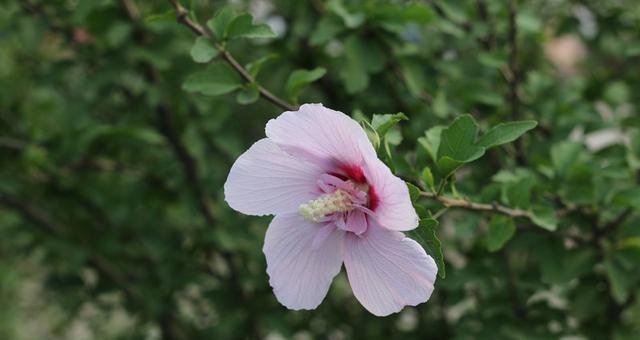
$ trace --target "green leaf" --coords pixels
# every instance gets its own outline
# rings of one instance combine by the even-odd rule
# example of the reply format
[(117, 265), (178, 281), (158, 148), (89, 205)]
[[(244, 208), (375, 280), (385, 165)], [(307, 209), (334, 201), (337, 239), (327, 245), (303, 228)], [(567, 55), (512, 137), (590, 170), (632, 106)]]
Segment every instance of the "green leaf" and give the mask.
[(348, 93), (353, 94), (365, 90), (369, 84), (369, 73), (379, 72), (384, 67), (386, 59), (385, 54), (381, 47), (374, 41), (364, 39), (356, 35), (351, 35), (344, 41), (345, 61), (340, 70), (340, 76), (344, 83)]
[(175, 10), (171, 9), (163, 13), (156, 14), (152, 14), (145, 17), (144, 21), (146, 22), (144, 23), (165, 22), (175, 22), (176, 20), (176, 14)]
[(635, 236), (637, 237), (629, 237), (622, 240), (618, 243), (618, 248), (630, 248), (640, 250), (640, 236)]
[(413, 96), (417, 98), (421, 98), (425, 92), (427, 81), (424, 75), (424, 71), (421, 64), (417, 62), (405, 58), (399, 61), (400, 71), (405, 81), (407, 87), (409, 91)]
[(458, 117), (446, 128), (442, 131), (437, 155), (438, 159), (437, 165), (441, 175), (446, 178), (461, 165), (470, 162), (479, 158), (485, 153), (485, 148), (474, 144), (476, 138), (478, 127), (472, 116), (466, 114)]
[(426, 252), (433, 257), (438, 267), (438, 276), (443, 279), (446, 277), (444, 258), (442, 252), (440, 240), (436, 237), (436, 228), (438, 225), (438, 221), (432, 218), (424, 218), (421, 219), (418, 227), (410, 231), (406, 232), (407, 235), (416, 241), (425, 248)]
[(579, 143), (571, 141), (564, 141), (559, 143), (552, 146), (551, 151), (551, 160), (555, 171), (558, 176), (563, 176), (571, 165), (576, 161), (582, 149), (582, 145)]
[(437, 151), (439, 147), (441, 138), (441, 134), (445, 127), (443, 126), (434, 126), (425, 132), (425, 137), (418, 138), (418, 142), (425, 150), (434, 162), (437, 162)]
[(408, 188), (411, 200), (411, 201), (415, 203), (419, 197), (420, 196), (420, 192), (421, 190), (413, 184), (409, 182), (406, 182), (406, 184)]
[(312, 70), (306, 70), (302, 69), (296, 70), (292, 72), (287, 81), (285, 86), (287, 95), (290, 98), (296, 103), (299, 94), (305, 86), (321, 78), (326, 72), (326, 68), (319, 67)]
[(198, 37), (195, 42), (190, 52), (192, 58), (195, 62), (202, 63), (207, 63), (217, 56), (219, 51), (207, 37)]
[(398, 123), (403, 120), (408, 120), (408, 117), (403, 113), (398, 113), (394, 114), (374, 114), (372, 118), (372, 125), (376, 130), (381, 137), (384, 138), (391, 128), (395, 126)]
[(343, 5), (341, 0), (330, 0), (327, 5), (327, 8), (337, 15), (342, 18), (346, 27), (351, 28), (355, 28), (359, 26), (363, 23), (365, 18), (364, 13), (350, 13)]
[(547, 206), (536, 206), (531, 211), (531, 218), (532, 222), (538, 226), (551, 231), (555, 231), (557, 228), (558, 221), (555, 214), (555, 210), (551, 207)]
[(221, 39), (225, 38), (226, 31), (229, 25), (235, 17), (235, 14), (232, 9), (228, 6), (224, 6), (214, 14), (216, 15), (206, 23), (209, 28), (215, 34), (217, 38)]
[(238, 74), (225, 63), (215, 63), (210, 65), (203, 71), (199, 71), (189, 76), (182, 85), (183, 89), (189, 92), (197, 92), (206, 95), (212, 96), (225, 94), (234, 91), (242, 86), (242, 82)]
[(258, 100), (260, 94), (258, 86), (256, 83), (251, 83), (246, 86), (240, 91), (238, 93), (236, 97), (237, 102), (244, 105), (252, 103)]
[(273, 54), (269, 54), (254, 61), (246, 65), (246, 68), (249, 74), (254, 78), (256, 78), (260, 71), (263, 65), (268, 61), (273, 59), (277, 57), (277, 55)]
[(538, 259), (542, 276), (542, 281), (549, 284), (559, 284), (564, 283), (569, 279), (566, 273), (566, 268), (564, 268), (564, 260), (567, 252), (564, 246), (560, 240), (552, 239), (542, 239), (543, 242), (537, 246), (538, 252)]
[(311, 46), (316, 46), (321, 45), (329, 41), (339, 34), (345, 30), (345, 27), (340, 19), (334, 16), (323, 16), (318, 22), (316, 27), (311, 34), (309, 41)]
[(505, 245), (507, 241), (512, 238), (515, 232), (515, 225), (511, 217), (496, 215), (491, 219), (486, 237), (486, 241), (487, 247), (489, 251), (494, 252), (501, 249)]
[(433, 100), (433, 103), (432, 108), (435, 115), (441, 118), (445, 118), (447, 116), (448, 112), (448, 105), (446, 95), (443, 91), (438, 91), (435, 96)]
[(613, 258), (609, 258), (604, 264), (606, 273), (610, 284), (611, 295), (620, 304), (625, 302), (634, 284), (633, 280), (633, 276), (628, 273), (620, 263)]
[(234, 18), (229, 24), (225, 33), (225, 38), (229, 39), (244, 38), (254, 39), (257, 38), (275, 38), (277, 36), (267, 24), (252, 24), (252, 16), (249, 14), (243, 14)]
[(372, 144), (375, 150), (378, 150), (380, 146), (381, 142), (380, 137), (377, 132), (376, 130), (366, 118), (364, 118), (360, 120), (361, 125), (365, 131), (369, 140)]
[(515, 140), (523, 134), (537, 126), (537, 122), (532, 120), (526, 121), (518, 121), (498, 124), (492, 128), (484, 135), (477, 140), (476, 145), (484, 147), (488, 149), (489, 148), (504, 144), (509, 143)]
[(432, 191), (435, 191), (434, 177), (430, 168), (429, 167), (425, 167), (422, 172), (422, 179), (425, 183), (426, 184), (428, 189)]

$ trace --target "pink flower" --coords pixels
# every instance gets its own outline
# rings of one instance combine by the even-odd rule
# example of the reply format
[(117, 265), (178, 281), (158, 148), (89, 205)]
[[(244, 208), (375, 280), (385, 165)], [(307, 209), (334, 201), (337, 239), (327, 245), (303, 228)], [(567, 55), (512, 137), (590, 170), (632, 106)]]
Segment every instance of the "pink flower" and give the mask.
[(377, 158), (375, 151), (359, 124), (343, 113), (325, 108), (320, 104), (305, 104), (296, 112), (286, 112), (266, 124), (266, 137), (258, 141), (238, 159), (232, 167), (224, 187), (225, 199), (233, 209), (249, 215), (275, 215), (266, 233), (263, 251), (266, 257), (268, 274), (278, 302), (291, 309), (315, 309), (326, 296), (332, 280), (339, 272), (344, 261), (349, 282), (355, 296), (365, 308), (375, 315), (384, 316), (400, 311), (405, 305), (414, 306), (428, 300), (433, 290), (437, 268), (433, 259), (427, 255), (420, 245), (400, 232), (417, 228), (418, 219), (404, 182), (392, 174), (389, 168)]

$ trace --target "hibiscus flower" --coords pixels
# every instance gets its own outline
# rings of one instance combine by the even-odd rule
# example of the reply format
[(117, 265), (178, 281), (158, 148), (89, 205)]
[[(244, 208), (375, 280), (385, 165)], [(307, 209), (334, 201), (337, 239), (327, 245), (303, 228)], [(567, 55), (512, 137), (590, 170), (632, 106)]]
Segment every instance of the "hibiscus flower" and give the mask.
[(237, 159), (231, 169), (224, 187), (225, 199), (233, 209), (248, 215), (275, 215), (266, 232), (263, 250), (266, 258), (269, 281), (279, 302), (290, 309), (314, 309), (323, 301), (334, 277), (339, 273), (344, 262), (349, 283), (356, 298), (368, 311), (381, 317), (400, 311), (405, 306), (414, 306), (428, 300), (434, 288), (437, 267), (434, 261), (419, 244), (401, 233), (418, 227), (418, 217), (412, 205), (406, 185), (379, 159), (365, 132), (358, 123), (343, 113), (326, 108), (320, 104), (305, 104), (297, 111), (287, 111), (266, 124), (266, 138), (259, 140)]

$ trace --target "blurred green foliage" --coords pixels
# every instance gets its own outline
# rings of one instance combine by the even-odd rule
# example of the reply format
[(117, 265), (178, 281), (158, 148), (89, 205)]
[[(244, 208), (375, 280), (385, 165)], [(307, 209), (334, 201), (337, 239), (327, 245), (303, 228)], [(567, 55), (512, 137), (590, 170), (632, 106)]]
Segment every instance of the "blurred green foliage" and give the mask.
[[(633, 1), (394, 1), (352, 0), (308, 1), (259, 0), (230, 2), (194, 0), (185, 3), (185, 17), (213, 33), (211, 39), (199, 37), (178, 21), (170, 1), (100, 0), (0, 1), (0, 339), (73, 338), (113, 339), (352, 338), (370, 339), (475, 338), (554, 338), (637, 339), (640, 329), (640, 171), (640, 7)], [(431, 301), (386, 318), (376, 318), (364, 310), (352, 295), (343, 272), (334, 283), (324, 303), (315, 311), (291, 312), (278, 304), (270, 290), (261, 248), (269, 218), (244, 217), (224, 203), (221, 186), (234, 159), (262, 135), (266, 121), (284, 111), (264, 91), (294, 103), (320, 102), (362, 121), (384, 161), (412, 184), (416, 207), (424, 218), (417, 235), (443, 268)], [(523, 212), (518, 217), (470, 208), (444, 210), (434, 191), (454, 200), (503, 207)], [(227, 54), (246, 69), (247, 75), (238, 74)]]

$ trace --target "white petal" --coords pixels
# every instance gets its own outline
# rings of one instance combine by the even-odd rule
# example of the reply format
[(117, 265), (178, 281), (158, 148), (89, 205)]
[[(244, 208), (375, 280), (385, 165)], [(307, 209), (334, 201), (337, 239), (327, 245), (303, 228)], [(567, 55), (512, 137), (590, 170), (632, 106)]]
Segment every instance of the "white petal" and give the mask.
[(366, 233), (361, 237), (351, 234), (347, 235), (345, 242), (345, 264), (349, 281), (355, 296), (366, 309), (377, 316), (385, 316), (399, 311), (405, 306), (414, 306), (427, 301), (430, 297), (433, 290), (437, 272), (437, 267), (433, 259), (427, 255), (420, 245), (414, 241), (405, 237), (402, 233), (385, 229), (374, 224), (370, 226)]
[(283, 151), (273, 142), (265, 138), (258, 141), (248, 150), (239, 157), (232, 167), (224, 186), (225, 199), (232, 208), (245, 214), (254, 215), (262, 215), (291, 212), (296, 212), (300, 205), (314, 199), (318, 195), (313, 193), (317, 189), (316, 181), (323, 171), (316, 165), (295, 159)]
[(328, 170), (333, 170), (336, 166), (351, 165), (361, 165), (364, 153), (375, 157), (375, 151), (361, 126), (353, 119), (341, 112), (326, 108), (320, 104), (305, 104), (300, 107), (298, 111), (291, 111), (285, 112), (278, 117), (269, 121), (266, 127), (266, 135), (275, 142), (287, 152), (301, 159), (305, 159), (313, 162)]
[(405, 231), (413, 229), (417, 227), (419, 221), (418, 216), (412, 204), (406, 183), (401, 179), (395, 176), (383, 162), (375, 157), (366, 157), (365, 175), (369, 183), (373, 188), (378, 198), (378, 205), (373, 209), (376, 219), (381, 226), (391, 230)]
[(342, 265), (343, 254), (344, 232), (339, 230), (335, 229), (319, 244), (313, 244), (318, 233), (323, 231), (323, 225), (308, 222), (298, 214), (276, 215), (267, 231), (263, 249), (267, 262), (267, 272), (270, 278), (270, 283), (279, 302), (288, 308), (296, 310), (305, 309), (314, 309), (320, 304), (326, 295), (333, 279), (339, 272)]

